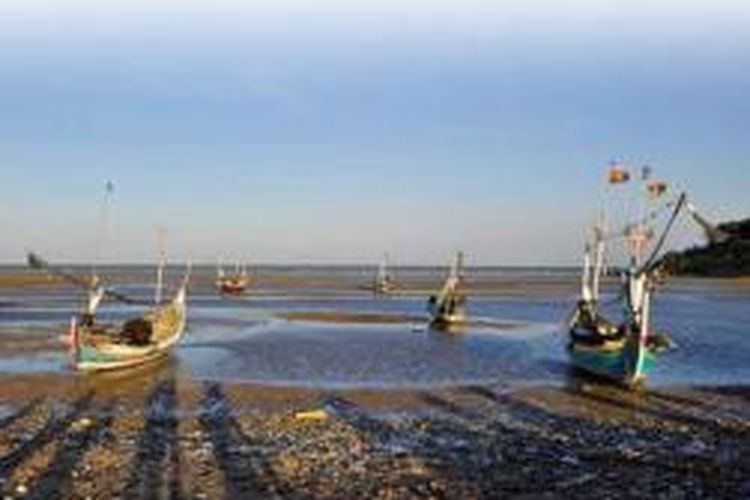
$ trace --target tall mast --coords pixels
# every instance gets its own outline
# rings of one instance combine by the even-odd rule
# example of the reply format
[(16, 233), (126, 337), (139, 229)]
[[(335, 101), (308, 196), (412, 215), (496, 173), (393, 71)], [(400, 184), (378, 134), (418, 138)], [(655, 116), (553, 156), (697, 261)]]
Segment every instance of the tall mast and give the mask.
[(438, 297), (438, 303), (443, 303), (450, 294), (454, 293), (458, 287), (462, 276), (463, 258), (463, 253), (459, 251), (456, 255), (450, 269), (449, 274)]
[(388, 274), (388, 255), (389, 254), (385, 253), (379, 267), (377, 277), (378, 281), (382, 283), (387, 280)]
[(157, 230), (157, 251), (158, 257), (157, 274), (157, 278), (155, 294), (155, 303), (159, 305), (162, 301), (163, 281), (163, 276), (166, 263), (166, 259), (165, 240), (166, 232), (165, 228), (161, 227)]
[(114, 185), (112, 181), (108, 180), (105, 185), (105, 190), (100, 209), (98, 225), (94, 251), (95, 253), (91, 271), (92, 277), (97, 275), (97, 266), (101, 264), (102, 254), (104, 250), (109, 222), (111, 207), (111, 201), (114, 189)]
[(591, 251), (589, 243), (587, 241), (585, 248), (583, 270), (581, 281), (582, 290), (581, 295), (582, 300), (589, 302), (594, 299), (593, 293), (590, 286), (591, 278)]
[(592, 294), (595, 301), (599, 301), (600, 289), (600, 282), (604, 267), (605, 246), (604, 235), (604, 225), (596, 226), (594, 231), (595, 235), (595, 241), (594, 270), (592, 284)]

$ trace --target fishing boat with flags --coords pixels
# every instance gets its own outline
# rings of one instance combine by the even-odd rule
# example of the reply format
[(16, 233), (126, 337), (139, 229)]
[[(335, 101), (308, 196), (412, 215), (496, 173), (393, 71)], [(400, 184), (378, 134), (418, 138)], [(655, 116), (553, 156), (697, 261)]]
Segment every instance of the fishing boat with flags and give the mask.
[(218, 291), (223, 295), (227, 295), (234, 296), (244, 294), (249, 283), (249, 279), (245, 265), (237, 264), (233, 273), (228, 273), (224, 270), (223, 266), (220, 262), (217, 266), (217, 276), (215, 284)]
[(449, 326), (466, 322), (466, 296), (462, 288), (464, 279), (463, 274), (463, 253), (459, 251), (456, 255), (441, 289), (436, 295), (432, 295), (428, 301), (428, 311), (430, 315), (430, 325), (437, 327)]
[[(667, 183), (651, 179), (651, 167), (643, 167), (640, 176), (641, 196), (644, 200), (638, 217), (618, 230), (609, 231), (601, 220), (595, 227), (585, 248), (580, 297), (569, 321), (569, 338), (567, 346), (571, 362), (575, 368), (630, 386), (636, 385), (643, 380), (661, 350), (670, 344), (665, 336), (655, 333), (652, 326), (652, 297), (655, 289), (664, 279), (660, 256), (678, 217), (688, 205), (687, 194), (683, 191), (670, 198)], [(600, 285), (605, 267), (604, 262), (607, 244), (622, 243), (628, 261), (621, 275), (621, 291), (611, 303), (620, 305), (622, 317), (617, 321), (610, 320), (601, 312)], [(611, 186), (628, 183), (631, 178), (630, 172), (618, 164), (610, 166), (608, 181)], [(690, 213), (696, 210), (690, 205)]]

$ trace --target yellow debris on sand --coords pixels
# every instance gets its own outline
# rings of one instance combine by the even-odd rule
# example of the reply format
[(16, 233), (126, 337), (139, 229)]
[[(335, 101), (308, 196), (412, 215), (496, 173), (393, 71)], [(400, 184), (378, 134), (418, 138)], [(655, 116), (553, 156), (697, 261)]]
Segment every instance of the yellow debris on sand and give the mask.
[(328, 414), (325, 410), (319, 409), (317, 410), (299, 411), (294, 414), (294, 418), (297, 420), (324, 420), (328, 418)]

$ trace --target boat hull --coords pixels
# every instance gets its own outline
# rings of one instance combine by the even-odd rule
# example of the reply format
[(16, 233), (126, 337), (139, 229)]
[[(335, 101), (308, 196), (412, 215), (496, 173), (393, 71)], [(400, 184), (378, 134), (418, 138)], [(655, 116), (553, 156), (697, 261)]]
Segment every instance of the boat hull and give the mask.
[(246, 286), (239, 286), (223, 285), (219, 287), (219, 292), (224, 295), (241, 295), (245, 292)]
[(182, 289), (172, 303), (157, 309), (148, 315), (151, 319), (155, 337), (155, 341), (143, 346), (118, 343), (114, 342), (99, 342), (95, 344), (84, 341), (76, 341), (75, 348), (75, 368), (80, 371), (87, 372), (106, 371), (127, 368), (152, 362), (161, 358), (168, 354), (170, 350), (180, 339), (184, 330), (186, 321), (185, 293)]
[(628, 386), (637, 384), (643, 380), (646, 374), (652, 367), (654, 360), (654, 356), (648, 349), (635, 347), (626, 342), (618, 342), (614, 343), (606, 343), (600, 346), (592, 346), (572, 342), (568, 349), (571, 363), (575, 368)]
[(155, 361), (165, 356), (169, 353), (168, 349), (161, 350), (155, 349), (151, 349), (145, 352), (133, 353), (129, 355), (112, 355), (84, 346), (80, 350), (76, 364), (76, 369), (83, 372), (107, 371), (128, 368)]
[(440, 327), (453, 326), (462, 324), (466, 323), (467, 319), (466, 314), (463, 312), (450, 314), (433, 316), (429, 324), (434, 327)]
[(240, 295), (244, 293), (247, 287), (248, 283), (247, 279), (240, 277), (226, 277), (218, 280), (217, 279), (216, 286), (219, 292), (224, 295)]

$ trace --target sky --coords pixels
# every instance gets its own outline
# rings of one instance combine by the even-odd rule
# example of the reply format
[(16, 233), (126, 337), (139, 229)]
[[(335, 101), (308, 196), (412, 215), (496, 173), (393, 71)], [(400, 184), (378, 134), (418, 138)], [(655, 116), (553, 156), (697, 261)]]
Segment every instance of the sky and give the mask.
[[(460, 248), (471, 265), (565, 265), (579, 262), (584, 230), (606, 198), (603, 177), (613, 157), (635, 167), (649, 163), (657, 175), (684, 189), (709, 218), (720, 220), (750, 216), (750, 7), (738, 1), (660, 1), (318, 0), (181, 0), (28, 0), (0, 5), (0, 262), (22, 262), (26, 249), (38, 250), (54, 261), (85, 262), (98, 258), (119, 262), (153, 261), (157, 228), (164, 227), (171, 259), (213, 263), (218, 258), (268, 263), (375, 263), (388, 251), (396, 264), (441, 264)], [(101, 228), (104, 185), (110, 179), (116, 184), (104, 232)], [(685, 226), (671, 244), (677, 246), (701, 243), (695, 231)]]

